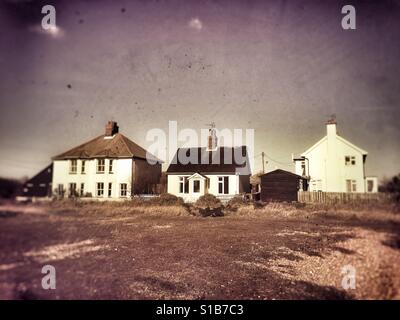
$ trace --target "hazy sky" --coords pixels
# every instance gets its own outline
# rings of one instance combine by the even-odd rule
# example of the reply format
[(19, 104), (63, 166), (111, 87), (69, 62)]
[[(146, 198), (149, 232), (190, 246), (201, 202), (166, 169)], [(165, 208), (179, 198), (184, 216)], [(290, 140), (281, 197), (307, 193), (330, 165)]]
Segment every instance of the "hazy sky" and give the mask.
[[(103, 133), (106, 120), (118, 121), (121, 132), (145, 148), (151, 144), (144, 139), (150, 128), (168, 128), (168, 120), (178, 120), (178, 128), (206, 128), (205, 124), (214, 121), (218, 128), (255, 128), (255, 154), (264, 151), (270, 158), (266, 170), (277, 167), (292, 171), (291, 152), (299, 154), (325, 135), (325, 122), (332, 113), (337, 114), (338, 130), (342, 136), (368, 152), (366, 175), (390, 176), (400, 172), (400, 60), (400, 1), (394, 1), (189, 1), (55, 1), (3, 0), (0, 6), (0, 176), (15, 177), (30, 176), (49, 163), (51, 157)], [(40, 27), (42, 16), (41, 9), (46, 3), (56, 6), (59, 32), (56, 36), (42, 32)], [(341, 26), (341, 7), (351, 2), (357, 10), (357, 30), (343, 30)], [(261, 168), (261, 157), (255, 159), (256, 171)]]

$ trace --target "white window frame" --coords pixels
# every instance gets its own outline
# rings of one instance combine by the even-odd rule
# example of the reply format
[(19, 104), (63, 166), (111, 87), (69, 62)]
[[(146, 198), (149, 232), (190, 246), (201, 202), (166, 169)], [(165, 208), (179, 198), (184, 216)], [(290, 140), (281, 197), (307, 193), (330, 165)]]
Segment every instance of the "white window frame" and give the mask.
[(355, 166), (356, 164), (356, 157), (354, 156), (346, 155), (345, 158), (345, 165), (348, 166)]
[(71, 198), (72, 197), (76, 196), (77, 189), (77, 185), (74, 181), (73, 183), (69, 183), (68, 188), (68, 194)]
[(110, 181), (108, 184), (107, 195), (107, 197), (110, 197), (108, 198), (112, 197), (112, 184)]
[[(96, 185), (96, 197), (104, 197), (104, 182), (97, 182)], [(101, 194), (98, 193), (101, 192)], [(101, 185), (101, 189), (100, 187)]]
[(112, 174), (114, 173), (113, 168), (114, 163), (113, 159), (109, 159), (109, 164), (108, 169), (109, 167), (109, 173)]
[(77, 174), (77, 165), (78, 167), (77, 162), (78, 162), (77, 159), (72, 159), (70, 160), (69, 173), (72, 174)]
[(128, 188), (127, 183), (120, 183), (120, 197), (124, 198), (127, 197), (128, 193), (127, 194)]
[(82, 160), (81, 163), (81, 174), (86, 174), (86, 160)]
[[(180, 176), (179, 179), (179, 193), (182, 194), (188, 194), (189, 192), (189, 184), (188, 177), (186, 176)], [(182, 191), (184, 192), (181, 192), (181, 185), (182, 187)]]
[[(346, 192), (357, 192), (357, 181), (353, 179), (346, 179)], [(349, 189), (350, 186), (350, 191)]]
[[(229, 194), (229, 176), (218, 176), (218, 194)], [(227, 180), (227, 192), (225, 192), (225, 177)], [(222, 185), (222, 192), (220, 192), (220, 185)]]
[(63, 196), (64, 194), (64, 185), (62, 184), (58, 184), (57, 189), (57, 193), (59, 196)]
[(104, 174), (105, 172), (105, 159), (97, 159), (96, 166), (96, 173), (99, 174)]

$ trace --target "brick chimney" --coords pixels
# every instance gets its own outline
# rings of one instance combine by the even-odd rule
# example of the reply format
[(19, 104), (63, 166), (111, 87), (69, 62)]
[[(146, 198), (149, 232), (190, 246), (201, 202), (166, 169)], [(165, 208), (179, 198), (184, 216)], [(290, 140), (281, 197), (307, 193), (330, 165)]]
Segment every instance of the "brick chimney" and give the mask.
[(108, 121), (105, 128), (105, 136), (107, 137), (111, 137), (116, 134), (118, 133), (119, 129), (117, 122), (112, 121)]

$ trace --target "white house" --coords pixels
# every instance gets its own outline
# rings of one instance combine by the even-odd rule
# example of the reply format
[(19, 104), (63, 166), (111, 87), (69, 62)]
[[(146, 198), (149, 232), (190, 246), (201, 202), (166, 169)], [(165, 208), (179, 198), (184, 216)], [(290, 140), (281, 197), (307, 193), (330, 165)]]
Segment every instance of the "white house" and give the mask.
[(159, 181), (161, 173), (161, 163), (151, 164), (147, 161), (148, 153), (141, 147), (120, 133), (116, 122), (109, 121), (106, 126), (105, 134), (99, 136), (87, 142), (61, 154), (53, 158), (53, 174), (52, 178), (53, 194), (59, 197), (90, 197), (98, 199), (122, 199), (130, 197), (135, 194), (152, 193), (155, 186)]
[(295, 168), (296, 174), (310, 178), (309, 185), (309, 191), (338, 192), (377, 192), (377, 186), (378, 182), (376, 177), (365, 177), (365, 164), (367, 155), (367, 151), (361, 149), (342, 137), (337, 132), (337, 124), (335, 119), (327, 121), (327, 135), (301, 154), (300, 158), (295, 159)]
[(237, 195), (250, 192), (250, 165), (246, 146), (236, 147), (217, 147), (217, 140), (215, 134), (215, 129), (210, 129), (210, 133), (207, 147), (178, 148), (178, 149), (172, 162), (167, 169), (167, 187), (168, 193), (181, 197), (187, 202), (194, 202), (201, 196), (207, 194), (212, 194), (224, 201), (226, 201)]

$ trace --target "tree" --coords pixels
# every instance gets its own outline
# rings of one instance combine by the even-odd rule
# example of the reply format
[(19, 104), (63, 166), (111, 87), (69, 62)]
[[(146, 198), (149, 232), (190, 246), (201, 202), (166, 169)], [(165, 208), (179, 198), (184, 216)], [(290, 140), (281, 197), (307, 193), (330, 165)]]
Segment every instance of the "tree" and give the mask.
[(383, 183), (380, 188), (380, 191), (389, 193), (393, 194), (394, 198), (397, 202), (400, 202), (400, 174), (398, 174), (391, 179), (384, 182)]

